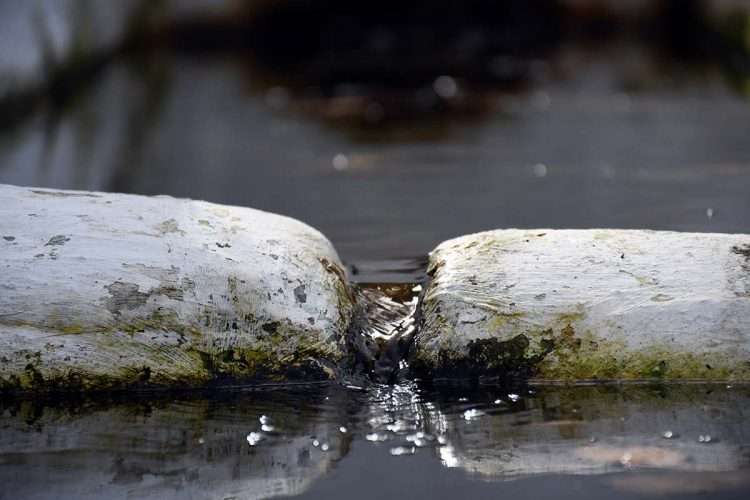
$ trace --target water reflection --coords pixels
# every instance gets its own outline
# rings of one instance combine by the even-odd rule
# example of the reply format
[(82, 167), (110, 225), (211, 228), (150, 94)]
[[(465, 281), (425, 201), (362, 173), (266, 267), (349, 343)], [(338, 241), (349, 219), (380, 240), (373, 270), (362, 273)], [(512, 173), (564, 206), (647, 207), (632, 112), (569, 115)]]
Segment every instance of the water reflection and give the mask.
[(237, 392), (204, 399), (173, 399), (164, 397), (115, 403), (97, 402), (68, 403), (43, 408), (28, 402), (4, 408), (0, 438), (0, 471), (4, 493), (13, 498), (102, 497), (162, 497), (172, 494), (192, 498), (262, 498), (299, 493), (346, 454), (351, 438), (337, 429), (345, 419), (346, 394), (312, 387), (301, 390)]
[[(337, 480), (328, 472), (354, 448), (367, 457), (371, 476), (388, 469), (383, 460), (421, 460), (419, 467), (427, 468), (431, 462), (464, 471), (463, 481), (470, 492), (475, 479), (504, 480), (542, 474), (597, 474), (627, 471), (641, 475), (612, 476), (606, 483), (627, 493), (690, 492), (729, 488), (750, 491), (750, 427), (746, 424), (750, 411), (750, 387), (712, 385), (529, 387), (509, 391), (494, 387), (422, 389), (409, 384), (356, 390), (333, 386), (304, 386), (284, 389), (220, 391), (214, 394), (175, 398), (163, 394), (116, 402), (99, 399), (60, 403), (3, 402), (0, 435), (0, 478), (9, 497), (100, 496), (179, 496), (206, 498), (260, 498), (301, 493), (315, 483)], [(392, 458), (382, 459), (379, 449), (384, 448)]]

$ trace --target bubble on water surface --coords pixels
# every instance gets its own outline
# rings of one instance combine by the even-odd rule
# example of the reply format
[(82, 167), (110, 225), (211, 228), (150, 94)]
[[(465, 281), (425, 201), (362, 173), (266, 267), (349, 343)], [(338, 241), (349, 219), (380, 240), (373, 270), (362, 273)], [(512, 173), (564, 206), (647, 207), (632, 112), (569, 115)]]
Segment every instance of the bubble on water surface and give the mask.
[(374, 442), (383, 442), (388, 440), (388, 435), (386, 434), (374, 432), (366, 434), (365, 438), (367, 441)]
[(712, 437), (708, 434), (700, 434), (698, 438), (698, 442), (703, 443), (709, 443), (712, 441)]
[(539, 163), (534, 165), (532, 169), (533, 173), (534, 176), (538, 178), (542, 178), (546, 176), (548, 171), (547, 166), (541, 163)]
[(486, 414), (482, 411), (477, 409), (469, 409), (471, 410), (466, 410), (463, 414), (463, 418), (468, 421), (476, 419), (485, 415)]
[(455, 97), (458, 92), (458, 85), (455, 80), (449, 76), (443, 75), (436, 78), (433, 84), (433, 89), (437, 95), (445, 99)]
[(347, 169), (349, 165), (349, 161), (347, 155), (340, 153), (334, 156), (332, 160), (332, 164), (334, 168), (338, 171), (343, 171)]
[(255, 432), (251, 432), (246, 436), (247, 442), (248, 442), (250, 446), (254, 446), (261, 441), (263, 437), (262, 434)]
[(402, 446), (398, 446), (400, 447), (395, 447), (390, 450), (390, 454), (394, 456), (398, 456), (413, 455), (416, 451), (416, 447), (412, 446), (410, 447)]

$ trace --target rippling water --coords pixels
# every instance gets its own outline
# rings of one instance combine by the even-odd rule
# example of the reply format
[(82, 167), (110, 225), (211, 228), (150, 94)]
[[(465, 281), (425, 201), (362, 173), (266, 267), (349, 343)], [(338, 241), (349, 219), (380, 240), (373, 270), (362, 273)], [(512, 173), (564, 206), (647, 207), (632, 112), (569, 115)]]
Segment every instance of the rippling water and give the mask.
[(750, 488), (750, 385), (654, 385), (525, 386), (512, 388), (459, 386), (423, 388), (408, 385), (359, 387), (330, 385), (275, 388), (238, 388), (176, 396), (164, 394), (39, 401), (3, 401), (0, 434), (0, 480), (3, 498), (141, 498), (265, 498), (280, 495), (299, 495), (303, 498), (380, 498), (384, 496), (445, 498), (517, 495), (538, 498), (587, 498), (668, 495), (683, 497), (708, 493), (729, 498), (747, 498)]

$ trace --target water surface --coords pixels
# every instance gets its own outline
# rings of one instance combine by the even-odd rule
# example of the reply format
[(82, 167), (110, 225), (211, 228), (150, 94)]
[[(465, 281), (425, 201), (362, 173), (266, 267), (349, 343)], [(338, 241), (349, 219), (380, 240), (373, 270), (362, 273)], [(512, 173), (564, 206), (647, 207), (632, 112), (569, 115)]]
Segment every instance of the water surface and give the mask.
[(143, 498), (265, 498), (280, 495), (298, 495), (302, 498), (337, 498), (428, 497), (438, 499), (516, 495), (537, 498), (627, 498), (652, 496), (746, 498), (750, 490), (750, 386), (706, 384), (626, 385), (487, 387), (456, 386), (419, 389), (412, 385), (358, 387), (331, 385), (228, 389), (182, 395), (159, 394), (37, 401), (3, 401), (0, 431), (0, 476), (3, 498)]

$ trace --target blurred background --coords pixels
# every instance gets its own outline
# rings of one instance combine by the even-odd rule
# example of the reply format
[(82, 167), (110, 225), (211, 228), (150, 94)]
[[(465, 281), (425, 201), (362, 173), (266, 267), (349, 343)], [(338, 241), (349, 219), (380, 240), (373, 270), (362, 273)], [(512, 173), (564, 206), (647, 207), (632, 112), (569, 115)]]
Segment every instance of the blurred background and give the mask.
[(491, 228), (643, 228), (719, 232), (750, 232), (750, 0), (413, 0), (153, 0), (0, 0), (0, 183), (180, 196), (251, 207), (292, 216), (313, 225), (329, 237), (358, 280), (376, 273), (395, 279), (413, 274), (425, 254), (445, 238)]

